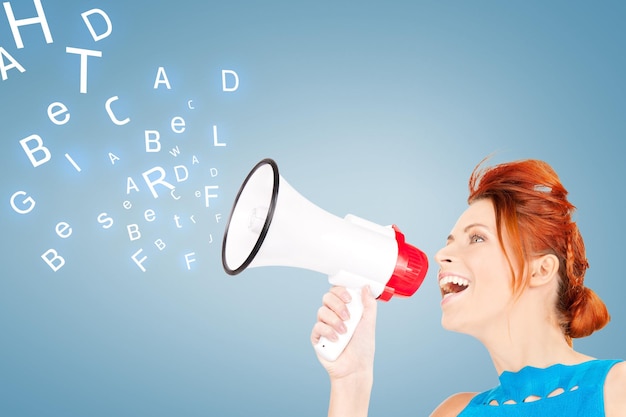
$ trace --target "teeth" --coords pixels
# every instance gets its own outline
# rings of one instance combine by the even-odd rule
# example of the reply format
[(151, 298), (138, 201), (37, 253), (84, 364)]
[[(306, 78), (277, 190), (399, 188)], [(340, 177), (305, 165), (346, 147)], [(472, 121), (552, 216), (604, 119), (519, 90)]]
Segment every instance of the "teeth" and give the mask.
[(443, 278), (439, 281), (439, 284), (442, 289), (443, 288), (450, 283), (466, 287), (469, 286), (469, 281), (466, 279), (461, 277), (453, 276), (447, 276)]

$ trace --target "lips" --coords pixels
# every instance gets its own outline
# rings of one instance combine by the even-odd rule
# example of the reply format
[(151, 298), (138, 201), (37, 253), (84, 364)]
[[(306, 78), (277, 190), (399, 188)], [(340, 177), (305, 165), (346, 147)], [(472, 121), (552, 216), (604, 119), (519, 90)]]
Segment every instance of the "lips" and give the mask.
[(460, 276), (450, 274), (446, 275), (440, 276), (439, 283), (440, 288), (443, 298), (446, 298), (452, 295), (457, 294), (465, 290), (469, 287), (469, 280)]

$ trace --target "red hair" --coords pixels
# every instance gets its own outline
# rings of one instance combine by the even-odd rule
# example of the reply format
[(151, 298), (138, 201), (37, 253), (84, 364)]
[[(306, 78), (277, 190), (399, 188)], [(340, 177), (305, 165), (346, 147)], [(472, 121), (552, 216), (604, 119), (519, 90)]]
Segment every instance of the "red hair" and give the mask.
[[(575, 208), (567, 199), (567, 192), (556, 173), (548, 163), (537, 160), (523, 160), (482, 168), (484, 160), (476, 166), (470, 178), (468, 203), (485, 198), (490, 199), (494, 205), (498, 238), (507, 258), (512, 272), (514, 292), (519, 294), (528, 284), (528, 275), (524, 267), (531, 257), (544, 254), (553, 254), (558, 257), (560, 279), (556, 307), (561, 326), (569, 344), (572, 338), (585, 337), (605, 326), (610, 319), (606, 306), (594, 291), (584, 286), (584, 276), (589, 265), (586, 258), (584, 242), (576, 224), (571, 218)], [(511, 240), (512, 254), (507, 253), (503, 243), (503, 229)], [(515, 274), (516, 266), (519, 273)]]

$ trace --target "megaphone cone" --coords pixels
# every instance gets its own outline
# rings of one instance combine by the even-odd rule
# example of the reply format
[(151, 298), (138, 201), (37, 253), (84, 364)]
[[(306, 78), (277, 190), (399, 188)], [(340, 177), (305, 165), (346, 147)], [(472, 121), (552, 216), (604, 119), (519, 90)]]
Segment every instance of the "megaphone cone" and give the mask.
[(271, 159), (264, 159), (253, 168), (244, 181), (237, 194), (226, 228), (222, 245), (222, 261), (224, 269), (229, 275), (235, 275), (250, 267), (269, 266), (288, 266), (316, 271), (327, 275), (330, 283), (347, 287), (352, 293), (352, 301), (348, 306), (351, 318), (346, 324), (348, 331), (336, 343), (323, 339), (316, 347), (317, 352), (327, 360), (335, 360), (341, 353), (349, 341), (361, 317), (362, 310), (360, 289), (368, 284), (375, 296), (386, 302), (393, 296), (411, 296), (419, 288), (427, 272), (428, 262), (426, 255), (418, 249), (406, 243), (403, 235), (396, 226), (384, 227), (352, 215), (340, 218), (329, 213), (316, 206), (298, 193), (280, 176), (276, 162)]

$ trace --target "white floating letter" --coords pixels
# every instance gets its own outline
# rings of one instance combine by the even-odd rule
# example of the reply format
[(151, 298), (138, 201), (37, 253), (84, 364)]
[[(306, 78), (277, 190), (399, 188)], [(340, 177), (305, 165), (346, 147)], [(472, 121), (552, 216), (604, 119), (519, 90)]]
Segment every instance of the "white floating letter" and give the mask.
[[(100, 9), (92, 9), (81, 14), (81, 15), (91, 34), (93, 38), (96, 42), (107, 37), (111, 34), (112, 30), (112, 26), (111, 21), (106, 13)], [(96, 13), (103, 18), (107, 28), (105, 32), (101, 34), (97, 34), (92, 25), (89, 16), (90, 16)]]
[[(21, 145), (31, 162), (34, 168), (47, 162), (51, 159), (51, 154), (47, 147), (43, 146), (43, 141), (41, 137), (34, 134), (19, 141)], [(40, 159), (38, 159), (33, 155), (37, 152), (42, 152), (44, 156)], [(29, 147), (28, 142), (36, 141), (36, 146), (33, 148)]]
[(34, 3), (37, 13), (36, 17), (21, 19), (17, 20), (14, 15), (10, 2), (4, 2), (3, 4), (16, 45), (18, 49), (24, 48), (24, 46), (19, 29), (22, 26), (37, 24), (41, 25), (45, 39), (48, 44), (53, 43), (52, 36), (46, 19), (41, 0), (34, 0)]
[[(236, 72), (232, 70), (222, 70), (222, 83), (223, 91), (226, 92), (233, 92), (237, 90), (239, 85), (239, 80), (238, 76)], [(232, 86), (227, 86), (227, 75), (231, 75), (234, 80), (234, 82)]]
[(66, 53), (79, 54), (81, 58), (80, 61), (80, 93), (87, 94), (87, 56), (102, 57), (102, 51), (97, 51), (79, 48), (70, 47), (66, 47)]

